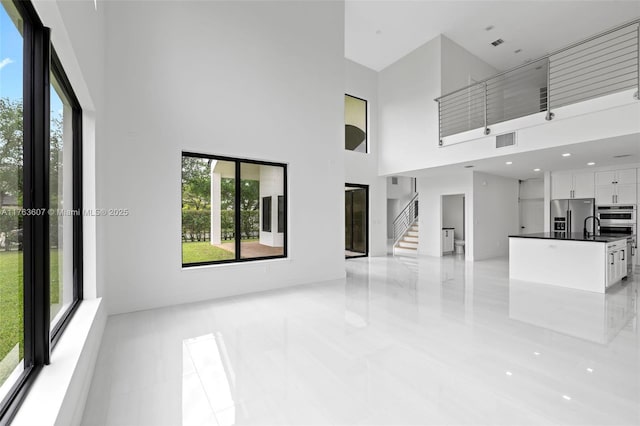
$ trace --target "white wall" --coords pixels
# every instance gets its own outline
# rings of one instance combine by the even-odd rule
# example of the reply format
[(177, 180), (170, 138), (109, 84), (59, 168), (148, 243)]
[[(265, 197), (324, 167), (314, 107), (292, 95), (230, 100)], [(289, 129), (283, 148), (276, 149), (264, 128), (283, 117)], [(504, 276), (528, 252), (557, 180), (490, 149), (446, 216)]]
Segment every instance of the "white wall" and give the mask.
[(519, 197), (521, 199), (542, 199), (544, 196), (544, 178), (532, 178), (520, 182)]
[[(106, 2), (107, 19), (106, 66), (106, 117), (109, 124), (99, 160), (99, 188), (103, 207), (131, 209), (129, 217), (107, 217), (101, 222), (104, 232), (99, 247), (106, 252), (104, 275), (109, 289), (108, 308), (112, 314), (344, 277), (343, 229), (344, 145), (343, 115), (344, 95), (344, 6), (342, 2)], [(288, 163), (289, 259), (282, 260), (181, 269), (180, 167), (182, 150)]]
[(389, 199), (408, 200), (414, 195), (413, 178), (409, 177), (401, 176), (396, 176), (397, 183), (393, 185), (392, 180), (394, 177), (386, 177), (387, 189), (387, 198)]
[(465, 259), (474, 260), (474, 243), (473, 222), (474, 212), (473, 175), (471, 171), (463, 170), (457, 173), (425, 177), (419, 177), (417, 182), (419, 197), (419, 223), (420, 235), (418, 253), (423, 255), (436, 256), (441, 256), (441, 230), (443, 226), (442, 207), (442, 196), (460, 194), (465, 194), (465, 228), (466, 232), (465, 251)]
[(485, 62), (445, 36), (440, 36), (441, 46), (441, 94), (445, 94), (469, 85), (474, 81), (480, 81), (498, 73), (499, 70)]
[(430, 155), (431, 146), (434, 142), (437, 147), (438, 135), (438, 108), (433, 99), (439, 96), (441, 75), (440, 64), (440, 37), (428, 42), (379, 72), (380, 155), (379, 174), (386, 175), (408, 170), (423, 169), (424, 157)]
[(381, 158), (379, 172), (383, 175), (423, 169), (430, 161), (429, 157), (441, 155), (438, 149), (439, 132), (438, 125), (438, 107), (434, 99), (444, 93), (469, 85), (470, 79), (481, 80), (498, 71), (444, 36), (439, 36), (413, 51), (381, 71), (379, 75)]
[(464, 195), (448, 195), (443, 197), (442, 204), (442, 221), (443, 227), (447, 227), (454, 228), (454, 239), (459, 240), (464, 240)]
[(473, 220), (474, 260), (481, 260), (496, 257), (508, 256), (509, 249), (508, 236), (518, 234), (519, 217), (518, 198), (518, 190), (519, 184), (518, 180), (479, 172), (473, 172)]
[[(378, 164), (380, 153), (380, 148), (378, 134), (378, 73), (345, 58), (345, 93), (367, 100), (368, 104), (368, 132), (369, 153), (364, 153), (344, 150), (345, 183), (352, 183), (369, 185), (369, 256), (379, 256), (386, 255), (387, 199), (387, 187), (385, 178), (378, 176)], [(344, 223), (342, 229), (344, 235)]]

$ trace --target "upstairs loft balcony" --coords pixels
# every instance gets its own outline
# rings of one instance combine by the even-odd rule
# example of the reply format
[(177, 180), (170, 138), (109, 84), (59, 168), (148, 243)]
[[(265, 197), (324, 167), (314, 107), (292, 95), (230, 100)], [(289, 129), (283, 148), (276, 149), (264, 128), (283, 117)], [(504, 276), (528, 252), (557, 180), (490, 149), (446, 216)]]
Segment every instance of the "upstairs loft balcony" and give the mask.
[(626, 24), (566, 47), (548, 55), (437, 98), (439, 114), (439, 146), (475, 139), (494, 133), (492, 127), (497, 124), (536, 114), (550, 121), (555, 117), (554, 111), (566, 106), (632, 90), (637, 101), (640, 85), (640, 19)]

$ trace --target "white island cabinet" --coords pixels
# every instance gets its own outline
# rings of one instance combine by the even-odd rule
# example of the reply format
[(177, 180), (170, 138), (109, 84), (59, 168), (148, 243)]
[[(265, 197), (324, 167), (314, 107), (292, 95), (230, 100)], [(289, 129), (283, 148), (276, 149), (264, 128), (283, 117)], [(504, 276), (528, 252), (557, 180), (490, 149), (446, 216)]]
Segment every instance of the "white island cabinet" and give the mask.
[(626, 240), (619, 237), (585, 237), (581, 235), (569, 236), (557, 236), (551, 233), (515, 235), (509, 238), (509, 275), (510, 279), (540, 283), (601, 293), (605, 292), (607, 288), (626, 277)]

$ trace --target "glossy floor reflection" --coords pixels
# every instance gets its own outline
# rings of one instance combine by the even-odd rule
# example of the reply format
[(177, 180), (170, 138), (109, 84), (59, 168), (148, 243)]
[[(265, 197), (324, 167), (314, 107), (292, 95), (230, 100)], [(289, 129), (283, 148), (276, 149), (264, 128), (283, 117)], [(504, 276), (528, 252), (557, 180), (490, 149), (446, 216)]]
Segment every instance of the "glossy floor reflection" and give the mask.
[(347, 260), (347, 279), (278, 291), (110, 317), (83, 419), (84, 425), (131, 425), (336, 424), (501, 424), (506, 425), (547, 424), (640, 425), (640, 334), (638, 324), (638, 275), (602, 296), (523, 282), (509, 282), (506, 259), (469, 263), (452, 256), (440, 259), (367, 258)]

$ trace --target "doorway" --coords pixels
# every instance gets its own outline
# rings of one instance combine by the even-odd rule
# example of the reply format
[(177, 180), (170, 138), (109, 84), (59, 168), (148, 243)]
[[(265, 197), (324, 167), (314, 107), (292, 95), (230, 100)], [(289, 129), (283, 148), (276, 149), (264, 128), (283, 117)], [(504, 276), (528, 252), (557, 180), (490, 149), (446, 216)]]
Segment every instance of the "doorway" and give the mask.
[(357, 184), (345, 184), (345, 258), (367, 257), (368, 253), (368, 218), (369, 214), (368, 207), (368, 186)]
[[(456, 254), (463, 255), (465, 252), (465, 194), (455, 194), (453, 195), (442, 195), (442, 224), (441, 249), (441, 254)], [(451, 233), (453, 233), (453, 238), (451, 238)]]

